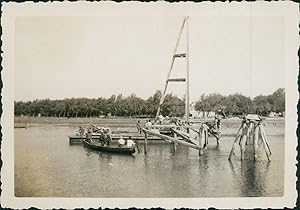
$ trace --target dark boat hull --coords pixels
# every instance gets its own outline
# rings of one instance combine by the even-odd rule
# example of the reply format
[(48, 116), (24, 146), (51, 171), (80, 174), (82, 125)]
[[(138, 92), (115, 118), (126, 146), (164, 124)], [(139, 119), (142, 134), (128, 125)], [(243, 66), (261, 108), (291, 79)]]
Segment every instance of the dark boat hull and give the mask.
[(88, 148), (100, 151), (113, 153), (126, 154), (131, 154), (135, 153), (135, 147), (127, 147), (109, 146), (103, 146), (97, 143), (90, 143), (85, 140), (83, 142), (84, 146), (88, 147)]

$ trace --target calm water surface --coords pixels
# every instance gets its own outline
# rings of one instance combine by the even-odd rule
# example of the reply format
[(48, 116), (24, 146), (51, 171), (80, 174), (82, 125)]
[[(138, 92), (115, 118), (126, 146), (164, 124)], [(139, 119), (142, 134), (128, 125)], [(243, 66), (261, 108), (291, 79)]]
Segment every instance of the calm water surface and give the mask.
[(209, 147), (203, 156), (199, 157), (197, 150), (181, 146), (177, 147), (176, 154), (168, 143), (158, 143), (150, 144), (146, 156), (143, 152), (143, 145), (139, 143), (140, 153), (133, 156), (119, 155), (114, 155), (93, 151), (80, 145), (70, 145), (67, 136), (73, 134), (77, 131), (77, 127), (57, 126), (46, 126), (30, 127), (26, 129), (15, 129), (15, 195), (22, 197), (126, 197), (228, 197), (255, 196), (283, 196), (284, 156), (284, 135), (267, 136), (273, 153), (271, 162), (267, 162), (263, 147), (260, 151), (259, 161), (253, 163), (250, 150), (242, 163), (239, 158), (239, 148), (236, 149), (238, 155), (228, 162), (228, 158), (234, 137), (222, 137), (218, 148), (214, 138), (210, 138)]

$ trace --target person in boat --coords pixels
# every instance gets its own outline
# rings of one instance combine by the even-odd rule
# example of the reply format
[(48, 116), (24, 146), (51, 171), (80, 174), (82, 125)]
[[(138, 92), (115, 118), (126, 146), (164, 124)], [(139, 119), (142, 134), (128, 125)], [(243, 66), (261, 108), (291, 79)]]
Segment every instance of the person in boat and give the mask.
[(103, 129), (104, 137), (104, 144), (108, 146), (109, 146), (112, 140), (110, 134), (111, 132), (109, 128), (105, 128)]
[(104, 128), (101, 128), (99, 132), (100, 134), (100, 136), (99, 143), (103, 146), (107, 144), (106, 141), (107, 136), (105, 132)]
[(118, 141), (119, 146), (118, 144), (119, 147), (125, 146), (125, 142), (126, 143), (122, 136), (121, 136), (119, 140)]
[(79, 127), (78, 134), (81, 136), (83, 136), (85, 132), (84, 128), (80, 126)]
[(90, 129), (88, 129), (88, 132), (86, 134), (86, 141), (90, 143), (92, 142), (92, 130)]
[(135, 146), (135, 142), (133, 140), (129, 139), (128, 139), (126, 143), (126, 146), (130, 147), (134, 147)]

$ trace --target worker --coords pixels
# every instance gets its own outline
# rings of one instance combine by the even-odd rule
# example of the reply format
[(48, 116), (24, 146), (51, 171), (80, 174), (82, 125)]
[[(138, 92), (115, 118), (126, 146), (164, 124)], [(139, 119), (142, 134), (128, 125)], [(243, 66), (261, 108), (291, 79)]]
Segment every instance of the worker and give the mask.
[(140, 120), (138, 120), (136, 124), (138, 133), (141, 134), (142, 132), (141, 123), (140, 125)]
[(159, 124), (163, 124), (164, 118), (162, 114), (160, 114), (159, 117)]
[(90, 143), (92, 142), (92, 133), (91, 129), (88, 129), (88, 131), (86, 135), (86, 141)]
[(108, 147), (110, 144), (112, 139), (111, 138), (110, 134), (111, 132), (109, 128), (104, 128), (103, 133), (104, 131), (104, 142)]
[(151, 120), (148, 120), (145, 125), (147, 127), (152, 126), (152, 124)]
[(83, 129), (80, 125), (79, 127), (78, 134), (81, 136), (83, 136), (85, 131), (84, 128)]
[(119, 147), (121, 147), (125, 145), (125, 141), (122, 136), (121, 136), (119, 140), (118, 141)]
[(126, 146), (127, 145), (129, 147), (131, 147), (135, 146), (135, 142), (133, 140), (129, 139), (128, 138)]

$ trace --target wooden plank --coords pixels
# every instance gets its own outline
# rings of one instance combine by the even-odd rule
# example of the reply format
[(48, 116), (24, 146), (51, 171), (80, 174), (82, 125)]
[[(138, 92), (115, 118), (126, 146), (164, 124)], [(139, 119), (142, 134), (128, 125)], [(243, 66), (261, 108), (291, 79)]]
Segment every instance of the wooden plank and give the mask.
[(187, 80), (184, 78), (172, 78), (167, 80), (169, 81), (167, 82), (184, 82)]
[(198, 145), (198, 142), (195, 140), (187, 136), (188, 135), (190, 134), (179, 130), (173, 129), (171, 129), (172, 131), (187, 141), (196, 145)]
[(178, 54), (174, 54), (173, 57), (178, 58), (185, 58), (186, 57), (186, 53), (180, 53)]
[(169, 124), (167, 125), (155, 125), (147, 126), (147, 128), (171, 128), (169, 129), (174, 128), (181, 128), (190, 129), (196, 132), (198, 132), (196, 127), (195, 127), (188, 125), (181, 125)]
[(218, 136), (209, 129), (208, 128), (208, 132), (216, 138), (217, 138), (217, 140), (221, 137), (219, 136)]
[(157, 133), (147, 129), (142, 128), (143, 131), (151, 135), (159, 137), (167, 141), (169, 141), (184, 145), (185, 146), (193, 148), (198, 150), (200, 147), (200, 146), (180, 140), (173, 138), (172, 137)]

